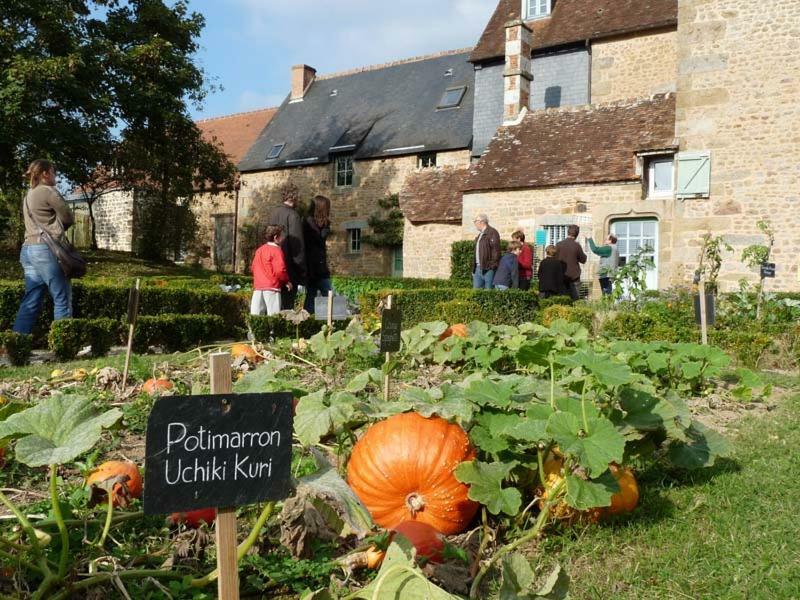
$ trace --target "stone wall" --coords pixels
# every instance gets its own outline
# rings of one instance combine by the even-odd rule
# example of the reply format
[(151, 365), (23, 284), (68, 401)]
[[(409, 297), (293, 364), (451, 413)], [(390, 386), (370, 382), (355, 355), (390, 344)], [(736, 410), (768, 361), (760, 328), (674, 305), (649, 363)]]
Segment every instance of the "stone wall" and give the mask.
[(655, 94), (675, 91), (677, 71), (677, 33), (674, 29), (670, 31), (647, 32), (592, 42), (591, 50), (591, 103), (596, 104), (634, 98), (648, 97)]
[(435, 223), (413, 224), (406, 220), (404, 231), (404, 277), (423, 278), (449, 278), (451, 273), (451, 248), (453, 243), (462, 239), (462, 228), (460, 224)]
[(206, 268), (227, 271), (232, 270), (233, 265), (228, 262), (221, 265), (215, 252), (215, 243), (216, 217), (221, 216), (233, 216), (235, 212), (235, 191), (213, 193), (209, 192), (197, 195), (193, 200), (192, 210), (197, 220), (197, 227), (196, 244), (188, 259), (192, 262), (197, 262)]
[(95, 201), (93, 209), (98, 247), (102, 249), (129, 252), (133, 251), (134, 233), (134, 193), (126, 191), (116, 191), (105, 194)]
[[(364, 243), (360, 253), (351, 253), (348, 247), (347, 228), (362, 228), (362, 235), (368, 233), (367, 222), (370, 216), (379, 211), (378, 201), (388, 195), (399, 193), (407, 175), (418, 167), (416, 154), (392, 158), (355, 161), (354, 186), (347, 188), (337, 188), (333, 186), (334, 176), (334, 164), (318, 165), (280, 170), (243, 173), (240, 197), (240, 224), (245, 225), (266, 219), (272, 207), (280, 203), (280, 188), (289, 181), (297, 186), (302, 200), (306, 204), (315, 194), (323, 194), (331, 199), (333, 230), (328, 240), (329, 265), (334, 273), (345, 275), (391, 275), (391, 249), (377, 249)], [(449, 166), (470, 164), (470, 150), (437, 153), (438, 166)]]
[(773, 260), (776, 264), (777, 278), (767, 283), (770, 290), (800, 290), (800, 88), (800, 17), (796, 3), (783, 0), (765, 0), (755, 3), (745, 0), (679, 0), (677, 130), (682, 150), (711, 152), (711, 194), (708, 200), (687, 200), (676, 225), (675, 261), (689, 265), (703, 232), (724, 233), (736, 252), (727, 256), (720, 278), (725, 289), (732, 289), (743, 276), (754, 282), (758, 275), (746, 269), (739, 261), (743, 247), (763, 240), (756, 227), (758, 219), (769, 218), (778, 231)]

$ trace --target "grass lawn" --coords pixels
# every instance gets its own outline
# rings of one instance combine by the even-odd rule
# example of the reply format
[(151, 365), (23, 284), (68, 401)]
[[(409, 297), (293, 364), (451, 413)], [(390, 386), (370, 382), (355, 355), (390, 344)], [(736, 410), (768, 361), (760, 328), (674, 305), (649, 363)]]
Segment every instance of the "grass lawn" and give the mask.
[[(206, 270), (201, 268), (184, 266), (169, 262), (162, 262), (148, 261), (123, 252), (115, 252), (102, 250), (94, 252), (82, 249), (81, 252), (89, 264), (87, 279), (106, 278), (113, 278), (117, 277), (126, 280), (137, 277), (160, 276), (176, 276), (206, 279), (214, 275), (221, 275), (216, 271)], [(17, 255), (3, 254), (0, 257), (0, 279), (22, 280), (22, 269)]]
[(663, 479), (645, 472), (640, 479), (643, 489), (640, 505), (631, 519), (603, 527), (590, 528), (571, 536), (550, 536), (544, 544), (544, 553), (564, 564), (572, 577), (571, 598), (657, 599), (704, 598), (800, 599), (800, 541), (797, 520), (800, 504), (800, 379), (787, 380), (780, 385), (792, 385), (792, 392), (779, 401), (777, 409), (762, 417), (747, 417), (738, 423), (733, 456), (710, 470), (693, 476)]

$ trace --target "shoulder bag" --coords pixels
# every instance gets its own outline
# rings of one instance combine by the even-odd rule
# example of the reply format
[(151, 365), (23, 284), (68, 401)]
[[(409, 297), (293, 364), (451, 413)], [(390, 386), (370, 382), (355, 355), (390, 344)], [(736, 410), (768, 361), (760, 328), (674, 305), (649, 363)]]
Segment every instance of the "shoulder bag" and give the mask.
[(86, 261), (63, 233), (56, 238), (40, 224), (34, 216), (28, 205), (27, 195), (24, 202), (28, 215), (39, 231), (40, 239), (45, 243), (56, 258), (65, 276), (69, 279), (75, 279), (83, 277), (86, 273), (87, 269), (87, 265)]

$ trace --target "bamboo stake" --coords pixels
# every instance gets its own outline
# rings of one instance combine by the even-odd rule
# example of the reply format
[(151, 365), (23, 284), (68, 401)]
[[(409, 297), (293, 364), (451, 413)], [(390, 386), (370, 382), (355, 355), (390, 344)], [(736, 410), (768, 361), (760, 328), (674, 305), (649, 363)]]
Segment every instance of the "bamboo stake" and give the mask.
[[(391, 353), (386, 351), (385, 361), (387, 368), (384, 378), (384, 401), (388, 402), (389, 398), (390, 384), (390, 376), (388, 368), (391, 358)], [(392, 302), (393, 298), (392, 295), (388, 295), (385, 308), (390, 310), (392, 307)]]
[[(218, 583), (218, 599), (223, 600), (239, 600), (239, 592), (236, 526), (236, 508), (225, 508), (217, 510), (216, 527)], [(230, 394), (232, 390), (231, 355), (226, 352), (210, 354), (211, 394)]]
[(138, 299), (140, 287), (140, 280), (138, 277), (136, 280), (134, 293), (136, 297), (132, 309), (132, 313), (129, 317), (129, 332), (127, 348), (122, 385), (123, 391), (127, 384), (132, 347), (136, 320), (138, 313)]

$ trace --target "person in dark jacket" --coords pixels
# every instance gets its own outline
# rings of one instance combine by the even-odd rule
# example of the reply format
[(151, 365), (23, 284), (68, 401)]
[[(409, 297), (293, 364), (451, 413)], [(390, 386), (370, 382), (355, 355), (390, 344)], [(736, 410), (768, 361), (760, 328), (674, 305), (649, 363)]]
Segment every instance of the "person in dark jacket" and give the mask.
[(475, 255), (473, 259), (473, 289), (489, 289), (493, 287), (494, 276), (500, 262), (500, 236), (496, 229), (492, 228), (489, 224), (487, 214), (478, 214), (473, 221), (479, 234), (475, 240)]
[(287, 269), (292, 287), (281, 291), (281, 310), (294, 310), (298, 287), (306, 285), (307, 273), (302, 219), (296, 210), (299, 203), (299, 192), (296, 186), (290, 183), (285, 185), (281, 190), (282, 198), (282, 204), (274, 209), (269, 216), (269, 223), (282, 226), (285, 233), (281, 246), (284, 254)]
[(331, 276), (327, 261), (327, 255), (326, 240), (330, 232), (330, 201), (326, 196), (317, 195), (312, 199), (311, 214), (304, 220), (303, 225), (307, 267), (307, 278), (306, 293), (304, 309), (313, 315), (315, 306), (315, 299), (318, 293), (326, 297), (332, 289)]
[(580, 244), (577, 243), (576, 239), (579, 235), (580, 229), (577, 225), (570, 225), (567, 230), (568, 237), (557, 244), (557, 258), (563, 262), (566, 266), (566, 282), (569, 293), (573, 300), (578, 300), (580, 297), (579, 285), (581, 273), (581, 269), (580, 265), (587, 263), (587, 257)]
[(511, 241), (508, 245), (506, 254), (501, 258), (500, 263), (494, 278), (494, 287), (499, 290), (515, 289), (519, 289), (520, 285), (519, 268), (518, 258), (522, 251), (522, 244), (517, 241)]
[(539, 294), (541, 298), (568, 294), (565, 287), (565, 276), (566, 268), (565, 264), (556, 257), (557, 249), (555, 245), (549, 245), (546, 249), (546, 258), (539, 263), (538, 276)]

